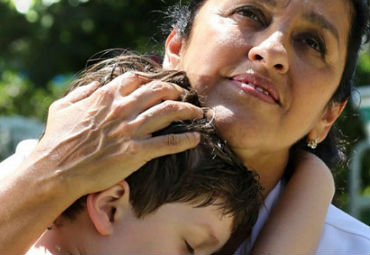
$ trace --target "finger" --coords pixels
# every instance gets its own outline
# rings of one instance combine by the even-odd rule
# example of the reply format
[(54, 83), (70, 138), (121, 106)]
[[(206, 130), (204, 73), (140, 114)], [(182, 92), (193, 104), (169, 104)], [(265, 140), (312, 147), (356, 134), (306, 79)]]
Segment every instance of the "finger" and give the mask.
[(171, 124), (172, 122), (182, 120), (188, 120), (199, 119), (203, 117), (204, 113), (202, 109), (189, 103), (184, 102), (172, 101), (169, 100), (164, 102), (149, 109), (138, 116), (135, 121), (130, 123), (137, 126), (136, 131), (136, 135), (141, 136), (147, 135), (164, 128)]
[(131, 114), (131, 116), (135, 116), (141, 113), (149, 108), (154, 106), (164, 101), (169, 100), (175, 100), (180, 98), (185, 92), (185, 90), (177, 85), (170, 83), (155, 80), (151, 82), (146, 85), (139, 88), (130, 95), (128, 99), (133, 103)]
[(94, 81), (87, 85), (82, 86), (78, 87), (70, 92), (65, 98), (68, 102), (73, 103), (80, 101), (90, 96), (91, 94), (97, 90), (100, 85), (100, 83), (96, 81)]
[(200, 140), (200, 134), (196, 132), (186, 132), (188, 133), (176, 134), (172, 134), (154, 137), (148, 139), (142, 140), (138, 142), (140, 146), (142, 155), (143, 159), (144, 158), (148, 161), (155, 158), (166, 155), (178, 153), (195, 147), (199, 144)]
[(127, 72), (117, 77), (110, 82), (106, 85), (104, 86), (108, 89), (117, 90), (121, 96), (126, 96), (133, 92), (134, 91), (139, 87), (142, 85), (151, 81), (151, 79), (144, 77), (137, 73), (133, 72)]

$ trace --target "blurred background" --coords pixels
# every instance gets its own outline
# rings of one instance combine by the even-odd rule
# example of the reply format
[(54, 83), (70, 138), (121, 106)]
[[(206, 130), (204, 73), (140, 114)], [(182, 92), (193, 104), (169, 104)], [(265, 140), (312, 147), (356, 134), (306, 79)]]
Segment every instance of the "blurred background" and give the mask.
[[(16, 144), (23, 139), (32, 137), (36, 138), (41, 134), (50, 103), (60, 96), (73, 78), (74, 74), (84, 68), (87, 60), (97, 52), (110, 48), (127, 48), (139, 53), (161, 56), (166, 32), (162, 31), (161, 24), (165, 21), (163, 11), (169, 6), (177, 2), (177, 0), (36, 0), (0, 0), (0, 161), (15, 151)], [(361, 53), (355, 81), (357, 89), (352, 100), (348, 105), (338, 124), (349, 144), (347, 151), (348, 163), (339, 169), (333, 169), (335, 176), (337, 188), (334, 204), (370, 225), (370, 48), (367, 44)]]

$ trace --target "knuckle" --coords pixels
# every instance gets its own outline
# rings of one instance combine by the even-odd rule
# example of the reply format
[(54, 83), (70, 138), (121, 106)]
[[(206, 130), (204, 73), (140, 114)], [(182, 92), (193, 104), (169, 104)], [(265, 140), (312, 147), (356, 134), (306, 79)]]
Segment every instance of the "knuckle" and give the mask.
[(150, 111), (151, 112), (148, 112), (144, 114), (142, 114), (139, 118), (138, 117), (136, 121), (139, 126), (142, 126), (148, 123), (155, 115), (155, 113)]
[(126, 106), (125, 104), (119, 101), (113, 101), (111, 106), (110, 109), (111, 114), (116, 117), (119, 116), (125, 116), (124, 111), (125, 113)]
[(123, 85), (127, 82), (130, 81), (130, 82), (135, 78), (135, 74), (131, 71), (129, 71), (127, 72), (123, 74), (122, 74), (115, 79), (114, 82), (115, 83), (119, 86)]
[(104, 85), (98, 81), (92, 81), (91, 83), (85, 86), (84, 86), (86, 91), (90, 92), (90, 93), (97, 90), (98, 89), (102, 86)]
[(111, 114), (115, 115), (113, 116), (118, 116), (118, 115), (121, 111), (122, 109), (118, 103), (113, 103), (111, 109)]
[(182, 103), (180, 108), (179, 111), (189, 117), (194, 118), (199, 118), (203, 117), (204, 113), (202, 109), (189, 103)]
[(103, 87), (101, 88), (100, 88), (96, 91), (98, 96), (104, 97), (109, 95), (110, 93), (109, 89), (107, 87)]
[(162, 110), (166, 112), (178, 112), (182, 110), (182, 108), (179, 104), (179, 103), (174, 101), (168, 100), (167, 100), (162, 103)]
[(132, 156), (139, 154), (140, 150), (141, 152), (141, 147), (139, 143), (133, 141), (131, 142), (127, 145), (126, 150), (127, 155)]
[(87, 85), (89, 86), (94, 86), (92, 87), (98, 86), (102, 85), (101, 84), (98, 80), (94, 80)]
[(202, 109), (195, 106), (190, 106), (190, 108), (193, 118), (203, 118), (205, 115), (204, 111)]
[(79, 87), (76, 89), (75, 89), (74, 93), (79, 95), (81, 97), (86, 97), (89, 93), (91, 89), (89, 85), (85, 85), (80, 87)]
[(164, 83), (160, 81), (154, 81), (149, 84), (149, 88), (153, 91), (151, 92), (162, 92), (168, 90), (168, 88), (167, 84)]
[(124, 107), (124, 106), (121, 101), (115, 100), (112, 102), (112, 107), (111, 107), (113, 111), (121, 111)]
[(125, 121), (120, 122), (108, 120), (108, 121), (104, 130), (104, 135), (111, 141), (115, 142), (119, 141), (116, 139), (122, 139), (122, 145), (123, 145), (132, 138), (132, 130), (133, 130), (132, 126)]
[(127, 71), (124, 75), (123, 73), (123, 77), (133, 79), (133, 78), (137, 78), (137, 74), (133, 71)]
[(49, 107), (49, 112), (52, 112), (58, 110), (60, 108), (61, 108), (63, 98), (58, 100), (57, 100), (52, 103)]
[(110, 89), (106, 87), (101, 87), (103, 88), (99, 88), (96, 92), (96, 96), (101, 99), (111, 99), (115, 96), (114, 95), (110, 90)]
[(167, 137), (167, 145), (170, 146), (174, 146), (178, 144), (179, 144), (179, 140), (177, 136), (173, 134), (169, 134)]
[(185, 136), (185, 140), (186, 138), (187, 143), (192, 144), (192, 145), (197, 144), (198, 141), (196, 136), (194, 134), (190, 133), (186, 133)]
[(151, 79), (144, 76), (142, 75), (144, 74), (140, 74), (136, 71), (131, 70), (126, 72), (120, 76), (118, 76), (122, 78), (119, 81), (119, 83), (120, 85), (125, 84), (128, 82), (133, 83), (141, 83), (146, 82), (144, 83), (149, 83), (152, 81)]
[(125, 122), (123, 123), (122, 124), (120, 130), (123, 135), (127, 136), (131, 136), (133, 129), (132, 125), (129, 124)]

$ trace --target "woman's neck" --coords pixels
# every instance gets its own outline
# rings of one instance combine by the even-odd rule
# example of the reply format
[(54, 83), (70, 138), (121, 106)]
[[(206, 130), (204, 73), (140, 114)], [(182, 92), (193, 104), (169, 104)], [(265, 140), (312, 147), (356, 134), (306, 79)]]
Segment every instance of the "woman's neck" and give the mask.
[(260, 178), (259, 180), (261, 184), (264, 188), (263, 195), (266, 196), (276, 185), (283, 175), (287, 166), (289, 158), (289, 150), (272, 153), (252, 153), (248, 153), (245, 151), (235, 151), (242, 160), (244, 164), (248, 169), (256, 171)]

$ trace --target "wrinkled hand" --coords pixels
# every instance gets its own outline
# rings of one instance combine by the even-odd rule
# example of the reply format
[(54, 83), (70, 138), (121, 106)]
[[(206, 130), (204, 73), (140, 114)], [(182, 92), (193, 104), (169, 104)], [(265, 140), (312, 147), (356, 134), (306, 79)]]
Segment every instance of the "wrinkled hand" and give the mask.
[(124, 179), (151, 159), (168, 154), (176, 153), (196, 146), (199, 141), (199, 134), (195, 133), (176, 134), (152, 137), (151, 133), (167, 126), (172, 122), (178, 120), (201, 118), (203, 114), (202, 110), (188, 103), (173, 101), (177, 99), (184, 93), (183, 89), (176, 85), (157, 81), (151, 81), (132, 72), (128, 72), (118, 77), (101, 88), (97, 82), (77, 88), (65, 97), (56, 101), (50, 106), (48, 119), (45, 134), (38, 145), (37, 150), (47, 156), (53, 163), (57, 174), (69, 183), (69, 187), (76, 189), (82, 195), (102, 190)]

